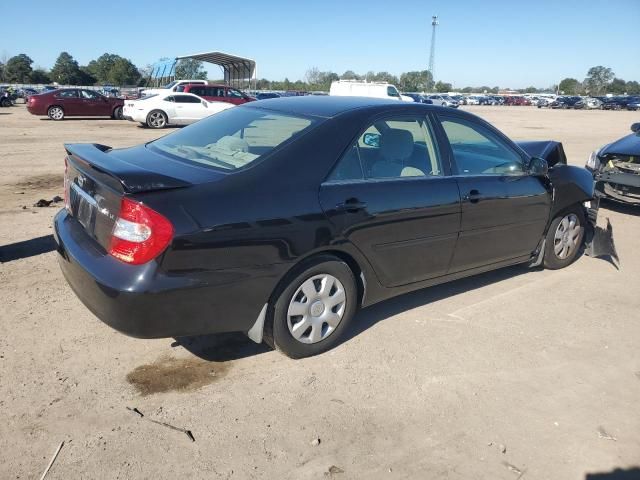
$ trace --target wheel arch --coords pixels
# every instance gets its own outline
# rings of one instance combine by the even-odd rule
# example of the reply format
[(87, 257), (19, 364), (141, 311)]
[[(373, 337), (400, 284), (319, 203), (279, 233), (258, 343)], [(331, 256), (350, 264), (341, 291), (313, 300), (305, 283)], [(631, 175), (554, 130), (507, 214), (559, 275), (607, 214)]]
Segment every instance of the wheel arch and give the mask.
[(268, 299), (269, 304), (272, 305), (275, 299), (286, 286), (288, 281), (307, 266), (318, 261), (324, 257), (328, 260), (335, 259), (343, 261), (350, 269), (355, 279), (358, 293), (358, 307), (362, 306), (366, 293), (367, 283), (365, 273), (361, 264), (352, 253), (345, 250), (330, 247), (325, 249), (315, 250), (297, 259), (284, 273), (277, 282)]

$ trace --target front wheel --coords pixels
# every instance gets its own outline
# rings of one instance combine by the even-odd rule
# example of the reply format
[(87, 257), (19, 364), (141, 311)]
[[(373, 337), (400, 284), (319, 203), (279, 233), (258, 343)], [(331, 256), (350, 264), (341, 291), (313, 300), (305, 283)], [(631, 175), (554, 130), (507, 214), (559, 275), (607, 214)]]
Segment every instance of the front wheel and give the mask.
[(293, 275), (275, 296), (270, 306), (264, 334), (265, 341), (272, 347), (292, 358), (304, 358), (325, 352), (338, 344), (357, 310), (358, 300), (356, 281), (352, 272), (348, 265), (334, 257), (321, 257), (302, 267), (298, 273)]
[(583, 211), (580, 207), (576, 207), (559, 215), (553, 220), (547, 233), (545, 244), (544, 264), (545, 268), (552, 269), (558, 269), (563, 268), (571, 264), (576, 258), (581, 248), (585, 230), (585, 219)]
[(158, 129), (164, 128), (167, 124), (167, 117), (165, 113), (159, 110), (154, 110), (148, 114), (146, 123), (148, 127)]
[(48, 109), (47, 114), (49, 118), (56, 121), (63, 120), (64, 118), (64, 111), (61, 107), (57, 106), (53, 106)]

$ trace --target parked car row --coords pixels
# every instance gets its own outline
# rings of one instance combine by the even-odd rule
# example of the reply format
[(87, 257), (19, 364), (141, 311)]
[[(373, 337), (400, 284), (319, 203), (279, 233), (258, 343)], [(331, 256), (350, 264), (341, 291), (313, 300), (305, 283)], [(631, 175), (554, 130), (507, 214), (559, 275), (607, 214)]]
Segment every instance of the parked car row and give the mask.
[(634, 111), (640, 109), (640, 96), (627, 96), (609, 97), (603, 96), (593, 97), (571, 96), (557, 96), (559, 97), (538, 104), (538, 108), (547, 107), (554, 109), (592, 109), (615, 110), (630, 110)]
[(144, 90), (139, 98), (121, 98), (113, 96), (113, 89), (107, 88), (101, 92), (82, 88), (63, 88), (29, 96), (27, 102), (27, 110), (34, 115), (47, 116), (51, 119), (58, 121), (70, 116), (104, 116), (116, 119), (127, 119), (151, 128), (163, 128), (170, 125), (187, 125), (237, 105), (257, 100), (236, 89), (226, 85), (212, 84), (199, 80), (178, 80), (164, 87)]

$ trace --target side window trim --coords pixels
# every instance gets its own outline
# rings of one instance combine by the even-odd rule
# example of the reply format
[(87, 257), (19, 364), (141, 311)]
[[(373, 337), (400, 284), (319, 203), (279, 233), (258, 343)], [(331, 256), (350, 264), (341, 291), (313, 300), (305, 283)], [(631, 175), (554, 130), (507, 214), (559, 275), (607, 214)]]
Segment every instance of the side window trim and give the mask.
[[(447, 135), (441, 122), (448, 120), (463, 123), (465, 122), (477, 127), (482, 132), (486, 132), (501, 145), (519, 157), (524, 168), (528, 159), (519, 151), (515, 149), (505, 140), (500, 132), (495, 132), (480, 123), (462, 117), (454, 114), (446, 113), (434, 113), (436, 127), (438, 130), (438, 136), (441, 137), (444, 150), (440, 151), (446, 151), (451, 169), (451, 176), (458, 177), (489, 177), (518, 176), (520, 175), (507, 175), (503, 173), (476, 174), (470, 175), (464, 175), (460, 173)], [(527, 171), (523, 171), (521, 175), (527, 175)]]
[[(360, 183), (373, 183), (403, 181), (433, 180), (445, 178), (454, 175), (452, 168), (452, 163), (449, 158), (449, 154), (445, 155), (443, 148), (443, 137), (448, 149), (448, 142), (440, 124), (437, 118), (434, 117), (432, 112), (428, 111), (423, 115), (419, 115), (407, 113), (393, 114), (383, 113), (369, 118), (347, 145), (348, 145), (338, 158), (320, 185), (326, 185)], [(436, 176), (413, 176), (381, 178), (367, 178), (365, 174), (365, 170), (361, 159), (358, 141), (370, 127), (380, 122), (387, 120), (397, 120), (399, 119), (423, 120), (427, 129), (427, 133), (431, 133), (433, 142), (439, 156), (442, 173)], [(340, 163), (354, 145), (356, 146), (359, 164), (363, 177), (359, 179), (334, 180), (330, 178), (338, 167)]]

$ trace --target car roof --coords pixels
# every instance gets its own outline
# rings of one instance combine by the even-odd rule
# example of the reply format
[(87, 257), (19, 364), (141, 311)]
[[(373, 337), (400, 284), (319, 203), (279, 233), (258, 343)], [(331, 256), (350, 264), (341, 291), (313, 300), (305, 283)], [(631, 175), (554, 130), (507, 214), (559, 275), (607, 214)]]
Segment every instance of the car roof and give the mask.
[(296, 96), (292, 97), (284, 97), (262, 100), (257, 104), (252, 102), (243, 105), (243, 108), (261, 108), (288, 113), (328, 118), (333, 117), (349, 111), (359, 109), (364, 109), (385, 111), (389, 110), (389, 107), (398, 109), (410, 106), (417, 106), (421, 108), (429, 107), (427, 105), (415, 102), (404, 102), (396, 100), (366, 97), (336, 96)]

